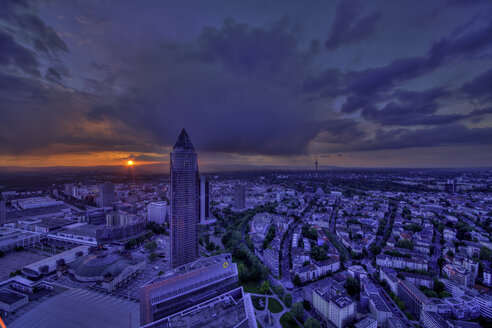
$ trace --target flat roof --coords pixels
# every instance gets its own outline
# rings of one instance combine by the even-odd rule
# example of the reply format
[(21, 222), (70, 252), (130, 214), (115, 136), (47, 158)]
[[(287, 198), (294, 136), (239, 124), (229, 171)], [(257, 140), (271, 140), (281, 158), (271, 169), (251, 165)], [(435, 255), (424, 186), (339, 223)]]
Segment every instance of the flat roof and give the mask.
[(333, 301), (339, 308), (343, 308), (352, 304), (354, 301), (353, 299), (346, 295), (337, 295), (331, 298), (332, 303)]
[(238, 327), (254, 327), (255, 317), (250, 295), (243, 293), (242, 287), (238, 288), (177, 313), (171, 315), (148, 325), (143, 327), (147, 328), (187, 327), (205, 327), (209, 328)]
[(22, 230), (12, 228), (4, 227), (0, 227), (0, 247), (3, 245), (9, 245), (22, 239), (40, 235), (40, 233)]
[(66, 227), (68, 228), (60, 232), (70, 234), (76, 235), (96, 238), (96, 229), (101, 226), (87, 224), (76, 226), (72, 228)]
[(48, 196), (43, 196), (39, 197), (34, 197), (22, 199), (17, 199), (17, 204), (23, 209), (30, 209), (43, 207), (54, 206), (62, 205), (65, 203), (62, 201), (58, 201)]
[(399, 279), (399, 283), (404, 287), (406, 287), (412, 291), (423, 303), (429, 303), (429, 298), (418, 288), (412, 283), (411, 282)]
[(396, 317), (389, 317), (388, 320), (392, 324), (394, 328), (404, 328), (406, 327), (402, 320)]
[(48, 228), (53, 228), (60, 227), (68, 225), (75, 223), (75, 221), (61, 218), (46, 217), (41, 219), (41, 223), (37, 224), (37, 226)]
[(26, 269), (34, 271), (40, 274), (39, 268), (45, 265), (52, 266), (56, 265), (56, 261), (63, 258), (67, 262), (71, 261), (71, 260), (75, 259), (77, 251), (81, 251), (85, 254), (87, 254), (90, 246), (79, 246), (74, 248), (54, 255), (23, 267), (22, 270)]
[(47, 328), (63, 328), (67, 327), (76, 328), (134, 327), (139, 327), (140, 322), (139, 313), (139, 307), (138, 303), (128, 301), (126, 298), (118, 297), (82, 289), (73, 289), (55, 296), (41, 303), (10, 324), (8, 328), (22, 328), (26, 327)]
[(377, 321), (373, 318), (369, 316), (366, 317), (353, 325), (357, 328), (364, 328), (369, 326), (373, 324), (373, 323)]
[(10, 291), (11, 290), (0, 290), (0, 302), (7, 304), (13, 304), (27, 297), (28, 296), (24, 295)]
[(392, 312), (380, 296), (379, 294), (374, 293), (370, 293), (369, 296), (370, 298), (373, 302), (377, 310), (377, 311), (388, 312)]

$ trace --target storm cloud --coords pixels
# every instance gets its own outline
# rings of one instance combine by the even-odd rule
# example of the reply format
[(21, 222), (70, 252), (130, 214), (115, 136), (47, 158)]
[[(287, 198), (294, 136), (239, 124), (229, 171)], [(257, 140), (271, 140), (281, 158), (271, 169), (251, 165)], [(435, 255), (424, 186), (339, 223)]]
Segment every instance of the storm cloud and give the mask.
[[(487, 2), (461, 6), (440, 7), (447, 15), (416, 4), (404, 13), (391, 6), (354, 0), (328, 4), (319, 3), (319, 8), (307, 8), (295, 2), (263, 7), (258, 3), (242, 4), (194, 3), (201, 11), (200, 16), (179, 4), (152, 3), (145, 8), (131, 2), (113, 4), (49, 2), (1, 2), (0, 23), (0, 154), (12, 156), (63, 154), (82, 152), (115, 152), (128, 154), (117, 158), (163, 162), (180, 129), (185, 126), (200, 152), (218, 156), (228, 155), (288, 158), (320, 153), (368, 152), (382, 150), (476, 145), (490, 148), (492, 143), (490, 109), (492, 105), (491, 78), (492, 23), (486, 14), (492, 10)], [(417, 16), (436, 19), (425, 23), (430, 32), (414, 39), (417, 27), (411, 24)], [(392, 47), (400, 51), (386, 51), (389, 39)], [(182, 22), (175, 19), (178, 14), (185, 18)], [(396, 26), (395, 15), (402, 24)]]

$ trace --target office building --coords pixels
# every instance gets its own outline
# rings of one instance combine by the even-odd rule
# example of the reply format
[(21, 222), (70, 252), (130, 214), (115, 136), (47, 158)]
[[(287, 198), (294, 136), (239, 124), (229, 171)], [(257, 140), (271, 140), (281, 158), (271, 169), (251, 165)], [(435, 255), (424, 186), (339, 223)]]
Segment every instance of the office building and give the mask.
[(239, 209), (244, 209), (245, 207), (245, 185), (241, 184), (236, 184), (234, 190), (234, 208)]
[(6, 253), (12, 251), (21, 247), (32, 247), (36, 244), (40, 242), (41, 238), (41, 233), (34, 232), (11, 228), (5, 227), (0, 227), (0, 251)]
[(147, 209), (147, 221), (150, 222), (154, 222), (158, 224), (164, 224), (167, 220), (167, 213), (168, 209), (167, 202), (163, 201), (159, 202), (155, 202), (148, 204)]
[(461, 266), (459, 265), (458, 265), (447, 264), (443, 266), (442, 271), (444, 273), (448, 276), (450, 280), (455, 282), (459, 284), (459, 285), (471, 287), (473, 286), (475, 281), (473, 275), (473, 273), (467, 270)]
[(455, 182), (454, 180), (448, 179), (444, 186), (445, 192), (450, 193), (455, 193), (456, 189)]
[(421, 313), (424, 309), (425, 311), (430, 303), (430, 302), (427, 296), (422, 293), (416, 286), (411, 283), (404, 280), (398, 279), (398, 295), (401, 300), (405, 303), (407, 309), (413, 314), (416, 319), (420, 318)]
[(369, 301), (368, 305), (370, 311), (374, 318), (376, 318), (378, 327), (386, 327), (387, 323), (387, 319), (393, 315), (391, 311), (379, 294), (375, 293), (369, 293)]
[(390, 328), (405, 328), (407, 327), (404, 322), (400, 319), (396, 317), (389, 317), (387, 321), (387, 327)]
[(157, 321), (141, 327), (142, 328), (156, 328), (189, 327), (212, 328), (220, 327), (225, 328), (234, 328), (238, 327), (247, 328), (257, 328), (258, 326), (256, 321), (254, 307), (253, 307), (250, 294), (244, 294), (242, 287), (238, 287), (221, 295), (215, 297), (164, 318)]
[(124, 225), (103, 226), (96, 228), (96, 239), (99, 244), (112, 242), (114, 241), (125, 240), (138, 235), (144, 232), (146, 227), (146, 222), (142, 219), (143, 220), (137, 220)]
[(0, 199), (0, 226), (6, 222), (6, 201), (4, 199)]
[(263, 261), (265, 265), (269, 268), (271, 273), (275, 276), (279, 276), (280, 274), (280, 240), (278, 239), (274, 239), (270, 244), (267, 249), (266, 248), (263, 252)]
[(210, 188), (209, 187), (209, 182), (205, 176), (201, 176), (200, 181), (200, 223), (203, 224), (210, 218), (209, 197)]
[(87, 211), (85, 219), (87, 223), (94, 225), (100, 225), (104, 224), (113, 223), (113, 210), (110, 208), (95, 208)]
[(171, 266), (174, 268), (195, 260), (198, 258), (198, 234), (199, 212), (199, 176), (197, 160), (197, 155), (189, 137), (185, 129), (183, 129), (174, 146), (173, 151), (170, 155), (171, 199), (170, 237), (171, 241)]
[(145, 325), (169, 316), (223, 294), (234, 289), (238, 286), (238, 276), (237, 265), (232, 262), (231, 254), (223, 254), (214, 257), (202, 258), (194, 262), (180, 266), (158, 277), (140, 288), (140, 306), (141, 326)]
[(356, 312), (356, 303), (353, 299), (346, 295), (336, 295), (330, 298), (330, 313), (329, 320), (338, 328), (345, 327), (350, 324), (355, 316)]
[(113, 207), (114, 201), (114, 195), (115, 191), (114, 186), (115, 185), (110, 182), (106, 182), (100, 185), (99, 186), (99, 198), (98, 203), (99, 207)]
[(488, 295), (480, 295), (475, 298), (480, 308), (480, 315), (484, 317), (485, 318), (492, 319), (492, 296)]
[(317, 288), (312, 291), (312, 301), (313, 307), (317, 313), (325, 319), (329, 321), (330, 311), (330, 299), (331, 295), (330, 290), (331, 290), (331, 286), (323, 288)]
[(377, 321), (373, 318), (369, 316), (367, 316), (355, 324), (354, 323), (355, 328), (377, 328)]
[(420, 318), (420, 322), (421, 322), (423, 327), (428, 328), (446, 328), (450, 327), (449, 325), (438, 313), (430, 311), (422, 311), (422, 313)]

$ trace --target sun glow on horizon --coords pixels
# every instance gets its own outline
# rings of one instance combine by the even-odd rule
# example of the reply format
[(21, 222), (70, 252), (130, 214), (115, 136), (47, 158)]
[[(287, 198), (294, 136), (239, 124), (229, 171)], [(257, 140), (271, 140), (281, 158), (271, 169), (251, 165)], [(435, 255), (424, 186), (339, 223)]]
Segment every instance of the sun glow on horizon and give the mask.
[(127, 165), (132, 166), (134, 165), (134, 161), (130, 160), (128, 160), (127, 163)]

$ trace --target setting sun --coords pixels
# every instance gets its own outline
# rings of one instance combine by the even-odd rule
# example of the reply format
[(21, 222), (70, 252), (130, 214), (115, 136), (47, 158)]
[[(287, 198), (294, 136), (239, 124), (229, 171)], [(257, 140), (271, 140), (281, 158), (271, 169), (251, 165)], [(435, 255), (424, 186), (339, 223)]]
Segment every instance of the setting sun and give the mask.
[(135, 163), (131, 160), (128, 160), (127, 164), (130, 166), (131, 166)]

